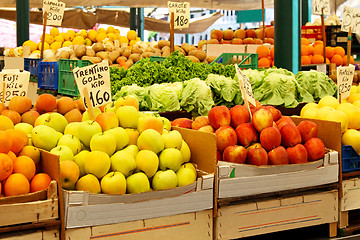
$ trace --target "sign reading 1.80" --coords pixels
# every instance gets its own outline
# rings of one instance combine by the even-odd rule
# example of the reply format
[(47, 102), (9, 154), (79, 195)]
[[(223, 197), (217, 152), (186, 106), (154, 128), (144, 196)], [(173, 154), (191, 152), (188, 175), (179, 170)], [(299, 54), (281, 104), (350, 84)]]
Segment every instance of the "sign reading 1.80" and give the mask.
[(110, 78), (108, 62), (105, 61), (100, 63), (80, 68), (74, 68), (73, 72), (78, 88), (83, 99), (85, 104), (85, 107), (88, 108), (88, 104), (85, 97), (84, 93), (84, 89), (87, 88), (89, 94), (90, 104), (94, 107), (98, 107), (111, 102), (111, 95)]

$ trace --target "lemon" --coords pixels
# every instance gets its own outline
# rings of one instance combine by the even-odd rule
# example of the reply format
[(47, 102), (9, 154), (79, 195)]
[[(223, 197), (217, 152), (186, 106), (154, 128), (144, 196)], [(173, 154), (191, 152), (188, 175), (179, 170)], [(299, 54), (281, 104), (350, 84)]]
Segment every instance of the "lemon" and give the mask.
[(106, 33), (106, 30), (103, 28), (99, 28), (97, 31), (97, 33), (103, 32)]
[(356, 130), (352, 129), (346, 130), (342, 137), (342, 144), (345, 145), (351, 145), (357, 153), (360, 153), (360, 132)]
[(50, 30), (50, 35), (54, 37), (58, 36), (59, 35), (59, 31), (58, 28), (54, 27)]
[(115, 33), (108, 33), (107, 35), (110, 40), (113, 41), (117, 39), (117, 37)]
[(352, 104), (357, 107), (360, 107), (360, 100), (356, 100), (358, 101), (354, 101)]
[[(44, 50), (49, 49), (50, 49), (50, 45), (46, 42), (44, 44)], [(38, 45), (38, 50), (40, 50), (41, 52), (42, 42), (39, 42)]]
[[(344, 133), (348, 127), (348, 118), (346, 114), (344, 112), (336, 110), (331, 110), (333, 111), (328, 111), (322, 115), (320, 119), (323, 120), (339, 122), (341, 123), (341, 132)], [(320, 109), (318, 114), (319, 114), (322, 109)]]
[(115, 33), (116, 36), (117, 37), (115, 38), (119, 40), (121, 36), (120, 33)]
[(360, 93), (355, 93), (351, 95), (350, 95), (348, 99), (347, 98), (348, 102), (352, 103), (356, 101), (360, 100)]
[(123, 36), (121, 36), (119, 40), (120, 40), (120, 43), (124, 43), (128, 44), (129, 41), (128, 41), (127, 37)]
[(91, 46), (92, 45), (92, 41), (88, 38), (87, 37), (84, 41), (84, 45), (87, 46)]
[(97, 42), (96, 41), (97, 32), (96, 31), (92, 29), (93, 30), (91, 30), (87, 33), (87, 37), (93, 42)]
[(63, 43), (65, 41), (63, 36), (56, 36), (54, 39), (55, 42), (59, 42)]
[(129, 46), (133, 46), (134, 45), (138, 42), (140, 41), (138, 40), (130, 40)]
[(105, 39), (107, 38), (107, 34), (104, 32), (98, 32), (97, 37), (96, 35), (96, 40), (97, 42), (101, 42)]
[[(53, 43), (54, 41), (54, 37), (47, 33), (45, 33), (45, 43), (46, 41), (49, 45)], [(40, 40), (41, 41), (42, 41), (43, 35), (41, 35)]]
[(119, 29), (115, 29), (114, 32), (115, 34), (119, 34), (120, 36), (120, 30)]
[(36, 50), (37, 48), (37, 44), (31, 40), (28, 40), (24, 42), (22, 46), (24, 47), (25, 46), (29, 46), (30, 48), (30, 52), (32, 52)]
[(65, 38), (65, 34), (66, 33), (63, 32), (59, 33), (58, 37), (59, 36), (60, 36), (64, 38)]
[(87, 36), (87, 31), (84, 29), (81, 30), (75, 35), (83, 37), (85, 39)]
[(339, 102), (335, 97), (331, 96), (326, 96), (322, 98), (321, 98), (319, 102), (318, 103), (318, 108), (320, 108), (320, 109), (325, 106), (328, 106), (333, 108), (336, 109), (339, 104)]
[(360, 113), (360, 108), (350, 103), (343, 103), (338, 106), (337, 110), (344, 112), (347, 116), (348, 120), (348, 128), (351, 129), (360, 129), (360, 117), (359, 119)]
[(319, 109), (314, 107), (309, 107), (309, 108), (305, 110), (302, 117), (304, 118), (317, 119), (317, 115), (319, 111)]
[(317, 104), (312, 102), (310, 103), (308, 103), (301, 109), (300, 116), (303, 117), (305, 111), (310, 108), (317, 108)]
[(84, 38), (81, 36), (77, 36), (73, 39), (72, 44), (75, 45), (83, 45), (85, 42)]
[(54, 50), (55, 51), (58, 49), (62, 47), (62, 43), (60, 42), (54, 42), (50, 45), (50, 49)]
[(40, 54), (42, 52), (39, 50), (35, 50), (31, 53), (36, 53)]
[(114, 33), (115, 29), (113, 26), (109, 26), (106, 30), (106, 33)]
[(72, 45), (73, 45), (71, 41), (65, 41), (62, 45), (62, 47), (68, 47)]
[(136, 31), (132, 30), (129, 30), (127, 33), (127, 37), (129, 41), (134, 40), (136, 40), (137, 36), (137, 35)]
[(354, 85), (351, 86), (350, 95), (357, 93), (358, 93), (358, 87)]
[(64, 39), (67, 41), (72, 41), (74, 38), (76, 34), (75, 33), (73, 30), (68, 30), (65, 34)]

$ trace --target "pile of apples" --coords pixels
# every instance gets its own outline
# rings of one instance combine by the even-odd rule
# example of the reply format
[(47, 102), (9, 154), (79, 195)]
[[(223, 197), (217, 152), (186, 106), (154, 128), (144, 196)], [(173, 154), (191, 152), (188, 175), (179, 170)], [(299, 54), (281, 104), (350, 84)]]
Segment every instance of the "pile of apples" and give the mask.
[(297, 127), (289, 116), (283, 116), (279, 110), (271, 106), (260, 106), (260, 104), (256, 107), (251, 106), (252, 118), (252, 122), (250, 122), (250, 116), (248, 111), (243, 105), (237, 105), (230, 109), (224, 106), (216, 106), (210, 110), (208, 116), (199, 116), (191, 123), (184, 118), (174, 120), (171, 124), (186, 127), (191, 126), (192, 129), (210, 132), (214, 132), (216, 136), (218, 154), (217, 159), (229, 162), (256, 165), (271, 165), (290, 164), (305, 163), (309, 161), (314, 161), (323, 158), (325, 154), (325, 146), (321, 139), (317, 137), (318, 129), (316, 123), (306, 120), (299, 123)]

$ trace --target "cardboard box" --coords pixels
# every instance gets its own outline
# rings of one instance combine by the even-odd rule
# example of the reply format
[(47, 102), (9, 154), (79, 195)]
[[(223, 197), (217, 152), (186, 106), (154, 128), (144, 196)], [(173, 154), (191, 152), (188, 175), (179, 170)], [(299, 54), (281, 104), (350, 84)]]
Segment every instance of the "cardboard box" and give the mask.
[(237, 205), (223, 206), (218, 209), (218, 216), (215, 220), (214, 229), (215, 235), (215, 239), (234, 239), (280, 231), (329, 223), (336, 226), (338, 219), (338, 190), (334, 190), (323, 192), (311, 192), (294, 195), (270, 198), (263, 200), (250, 200)]
[(342, 183), (342, 196), (340, 196), (340, 205), (339, 224), (339, 228), (346, 228), (349, 224), (349, 216), (353, 210), (359, 210), (360, 208), (360, 200), (359, 202), (360, 194), (360, 179), (358, 178), (353, 178), (351, 179), (343, 180)]
[(100, 239), (105, 238), (109, 240), (132, 240), (155, 239), (164, 239), (181, 240), (185, 239), (202, 240), (213, 240), (213, 225), (212, 210), (205, 210), (203, 211), (183, 214), (165, 217), (155, 218), (115, 224), (73, 229), (66, 229), (66, 239), (86, 240), (95, 239)]
[(32, 231), (34, 230), (26, 231), (20, 231), (11, 233), (1, 234), (0, 237), (3, 240), (59, 240), (59, 229), (48, 229), (44, 230), (38, 230)]
[(256, 53), (257, 48), (262, 45), (267, 46), (269, 49), (270, 51), (273, 46), (274, 45), (269, 44), (247, 44), (246, 47), (246, 53)]
[(189, 145), (191, 152), (191, 162), (195, 163), (199, 171), (197, 182), (190, 185), (167, 190), (147, 192), (138, 194), (110, 195), (106, 194), (92, 194), (82, 191), (64, 191), (65, 211), (65, 218), (66, 228), (76, 228), (127, 222), (143, 219), (147, 219), (201, 211), (213, 208), (214, 174), (216, 170), (216, 140), (214, 134), (179, 128), (175, 128), (182, 134), (183, 138)]
[(24, 57), (4, 57), (4, 65), (5, 63), (4, 69), (15, 69), (24, 70)]
[(206, 52), (207, 54), (207, 56), (219, 56), (223, 53), (246, 53), (246, 45), (232, 44), (205, 44), (207, 45), (203, 45), (202, 50)]
[[(328, 184), (338, 182), (339, 170), (339, 153), (341, 150), (341, 137), (340, 124), (336, 122), (317, 120), (310, 119), (318, 124), (318, 137), (324, 141), (326, 147), (333, 150), (327, 153), (324, 159), (315, 162), (303, 164), (276, 166), (254, 166), (243, 164), (232, 164), (220, 162), (218, 166), (218, 198), (221, 199), (235, 197), (240, 197), (297, 189)], [(296, 124), (305, 119), (302, 118), (292, 117)]]

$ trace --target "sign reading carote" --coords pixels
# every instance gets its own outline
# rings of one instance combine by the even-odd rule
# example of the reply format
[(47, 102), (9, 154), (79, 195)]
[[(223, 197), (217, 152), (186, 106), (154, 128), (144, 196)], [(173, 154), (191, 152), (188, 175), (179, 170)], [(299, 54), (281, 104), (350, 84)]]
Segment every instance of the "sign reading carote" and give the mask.
[(312, 13), (315, 15), (321, 15), (322, 13), (322, 8), (323, 10), (324, 15), (329, 15), (331, 14), (330, 9), (330, 0), (312, 0)]
[(188, 2), (172, 2), (168, 1), (168, 5), (169, 13), (174, 12), (174, 29), (178, 29), (189, 28), (190, 14), (190, 3)]
[(97, 64), (90, 65), (82, 68), (76, 67), (73, 71), (74, 76), (80, 93), (83, 100), (86, 108), (88, 108), (88, 104), (85, 97), (84, 92), (85, 87), (89, 93), (90, 104), (94, 107), (98, 107), (111, 102), (111, 94), (110, 79), (109, 66), (107, 61), (102, 62)]
[(359, 37), (360, 35), (360, 9), (348, 7), (344, 6), (343, 11), (342, 19), (341, 30), (342, 31), (348, 32), (349, 31), (349, 27), (351, 27), (351, 31), (352, 33), (356, 33)]
[[(1, 102), (4, 98), (4, 104), (7, 105), (12, 97), (17, 96), (26, 96), (27, 94), (29, 84), (30, 72), (22, 70), (3, 70), (0, 74), (0, 87), (1, 93), (0, 91), (0, 96)], [(5, 81), (5, 93), (4, 92), (3, 86)], [(3, 93), (4, 94), (6, 95), (3, 97)]]
[(338, 92), (339, 100), (341, 101), (344, 99), (348, 98), (350, 95), (351, 87), (352, 85), (355, 68), (355, 66), (350, 64), (350, 66), (346, 67), (338, 67), (337, 70), (337, 76)]
[(236, 71), (239, 81), (240, 87), (244, 101), (248, 101), (249, 102), (254, 106), (256, 106), (256, 102), (254, 96), (251, 85), (250, 80), (238, 67), (235, 63), (235, 67)]
[(46, 11), (47, 13), (47, 25), (56, 26), (61, 26), (63, 18), (65, 6), (65, 3), (61, 2), (59, 2), (56, 0), (43, 0), (43, 13), (44, 15)]

